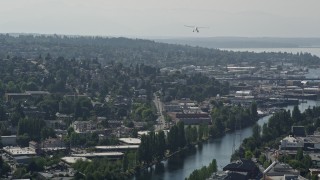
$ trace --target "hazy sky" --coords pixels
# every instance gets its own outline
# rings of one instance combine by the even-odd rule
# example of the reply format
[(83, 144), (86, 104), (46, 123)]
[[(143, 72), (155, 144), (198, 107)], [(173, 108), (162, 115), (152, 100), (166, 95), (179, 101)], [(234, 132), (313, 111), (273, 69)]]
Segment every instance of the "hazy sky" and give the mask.
[[(0, 33), (34, 33), (55, 34), (92, 35), (121, 36), (134, 36), (138, 37), (151, 36), (161, 36), (165, 37), (180, 36), (194, 37), (201, 36), (218, 36), (281, 37), (320, 37), (320, 0), (0, 0)], [(192, 33), (192, 30), (183, 26), (185, 25), (209, 26), (209, 29), (203, 29), (198, 33)]]

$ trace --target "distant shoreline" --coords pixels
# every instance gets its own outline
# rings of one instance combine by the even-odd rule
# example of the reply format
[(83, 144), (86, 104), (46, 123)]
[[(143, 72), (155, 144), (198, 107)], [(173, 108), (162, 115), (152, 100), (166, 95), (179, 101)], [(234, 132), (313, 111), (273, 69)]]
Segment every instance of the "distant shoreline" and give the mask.
[(300, 49), (298, 48), (305, 49), (303, 48), (307, 49), (311, 49), (313, 48), (315, 49), (320, 48), (320, 46), (301, 46), (297, 47), (237, 47), (223, 48), (225, 47), (221, 48), (216, 48), (219, 49), (267, 49), (265, 48), (270, 49), (291, 49), (295, 48)]

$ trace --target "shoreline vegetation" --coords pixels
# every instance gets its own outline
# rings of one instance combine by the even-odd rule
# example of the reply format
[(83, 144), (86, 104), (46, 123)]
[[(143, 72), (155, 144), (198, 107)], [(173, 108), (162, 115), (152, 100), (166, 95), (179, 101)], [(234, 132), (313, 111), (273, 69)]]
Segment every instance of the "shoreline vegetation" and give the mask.
[(192, 172), (188, 178), (185, 178), (185, 180), (204, 180), (208, 178), (213, 174), (211, 173), (217, 172), (217, 164), (216, 159), (213, 159), (211, 163), (207, 166), (204, 166), (200, 169), (199, 170), (197, 169)]
[[(126, 173), (127, 176), (129, 177), (138, 176), (144, 172), (149, 171), (153, 171), (155, 166), (161, 165), (164, 161), (166, 161), (175, 156), (184, 155), (191, 152), (192, 153), (195, 149), (196, 151), (197, 145), (199, 149), (199, 147), (202, 147), (202, 143), (207, 141), (211, 138), (208, 137), (196, 143), (192, 144), (189, 145), (177, 150), (177, 151), (168, 154), (160, 160), (157, 160), (152, 162), (148, 164), (142, 164), (138, 165), (127, 172)], [(215, 159), (214, 160), (215, 162)]]
[[(168, 147), (163, 154), (157, 150), (163, 151), (163, 147), (159, 147), (160, 142), (159, 137), (163, 135), (163, 131), (160, 131), (157, 136), (153, 131), (148, 135), (143, 135), (141, 138), (141, 144), (138, 151), (142, 155), (138, 155), (140, 163), (138, 166), (134, 167), (130, 174), (132, 176), (138, 176), (144, 171), (148, 170), (153, 171), (153, 166), (158, 165), (176, 155), (184, 155), (185, 152), (190, 152), (197, 147), (202, 147), (202, 143), (207, 141), (210, 139), (222, 138), (225, 134), (233, 132), (238, 129), (233, 123), (233, 127), (229, 127), (221, 122), (228, 122), (228, 118), (229, 119), (235, 120), (236, 118), (243, 123), (242, 128), (248, 127), (254, 125), (260, 118), (256, 112), (257, 107), (255, 101), (250, 108), (236, 107), (224, 107), (220, 104), (216, 102), (211, 102), (216, 104), (216, 106), (213, 110), (211, 114), (214, 120), (211, 126), (200, 125), (198, 128), (195, 126), (187, 126), (186, 128), (181, 120), (177, 125), (175, 125), (171, 128), (168, 134), (167, 147)], [(229, 117), (225, 117), (225, 111), (229, 111)], [(148, 157), (150, 152), (153, 152), (153, 157)], [(198, 174), (205, 170), (199, 170)], [(152, 145), (150, 148), (150, 144)], [(153, 142), (151, 141), (156, 140)]]
[[(310, 107), (303, 112), (300, 112), (299, 108), (296, 104), (291, 112), (290, 110), (284, 110), (277, 112), (270, 117), (267, 123), (266, 123), (261, 127), (257, 125), (253, 127), (253, 133), (251, 137), (244, 139), (238, 150), (232, 155), (232, 159), (235, 160), (239, 158), (245, 158), (247, 159), (256, 158), (261, 165), (266, 168), (273, 162), (268, 159), (264, 152), (265, 149), (278, 149), (279, 143), (281, 139), (291, 134), (291, 126), (304, 126), (306, 136), (307, 135), (312, 135), (316, 132), (319, 132), (320, 122), (320, 107), (318, 106)], [(281, 154), (276, 158), (278, 162), (289, 164), (293, 169), (297, 169), (300, 171), (300, 175), (310, 179), (314, 177), (307, 171), (314, 166), (313, 165), (311, 158), (308, 154), (303, 151), (300, 147), (295, 155)]]

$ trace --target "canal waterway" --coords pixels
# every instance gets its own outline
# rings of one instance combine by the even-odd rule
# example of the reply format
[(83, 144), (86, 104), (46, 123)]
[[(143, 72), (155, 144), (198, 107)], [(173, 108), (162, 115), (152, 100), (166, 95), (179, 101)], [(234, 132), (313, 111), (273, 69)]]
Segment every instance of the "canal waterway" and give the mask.
[[(204, 142), (201, 148), (197, 148), (194, 152), (174, 160), (167, 160), (163, 162), (163, 166), (160, 168), (155, 168), (155, 170), (148, 172), (135, 179), (154, 179), (159, 180), (176, 179), (174, 180), (184, 179), (190, 175), (195, 169), (199, 169), (204, 166), (208, 166), (212, 159), (217, 159), (218, 168), (220, 169), (229, 163), (232, 152), (234, 141), (236, 150), (240, 145), (242, 139), (252, 136), (252, 127), (247, 127), (236, 133), (235, 132), (227, 134), (221, 138), (208, 140), (207, 142)], [(320, 105), (320, 101), (308, 100), (307, 99), (306, 103), (300, 103), (299, 108), (301, 112), (302, 112), (309, 107), (318, 106)], [(270, 115), (259, 119), (258, 124), (261, 125), (268, 122), (268, 119), (272, 116)], [(288, 106), (283, 109), (292, 110), (294, 106)], [(241, 134), (241, 140), (239, 135), (239, 134)]]

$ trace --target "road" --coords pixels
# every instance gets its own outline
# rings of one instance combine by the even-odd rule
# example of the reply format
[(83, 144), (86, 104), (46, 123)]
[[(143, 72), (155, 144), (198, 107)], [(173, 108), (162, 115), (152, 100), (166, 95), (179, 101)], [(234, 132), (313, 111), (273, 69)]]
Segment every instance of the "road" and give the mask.
[(163, 104), (158, 96), (154, 93), (154, 99), (153, 101), (157, 109), (157, 111), (159, 116), (157, 120), (157, 124), (155, 126), (155, 131), (159, 131), (167, 128), (167, 124), (164, 117), (163, 110)]

